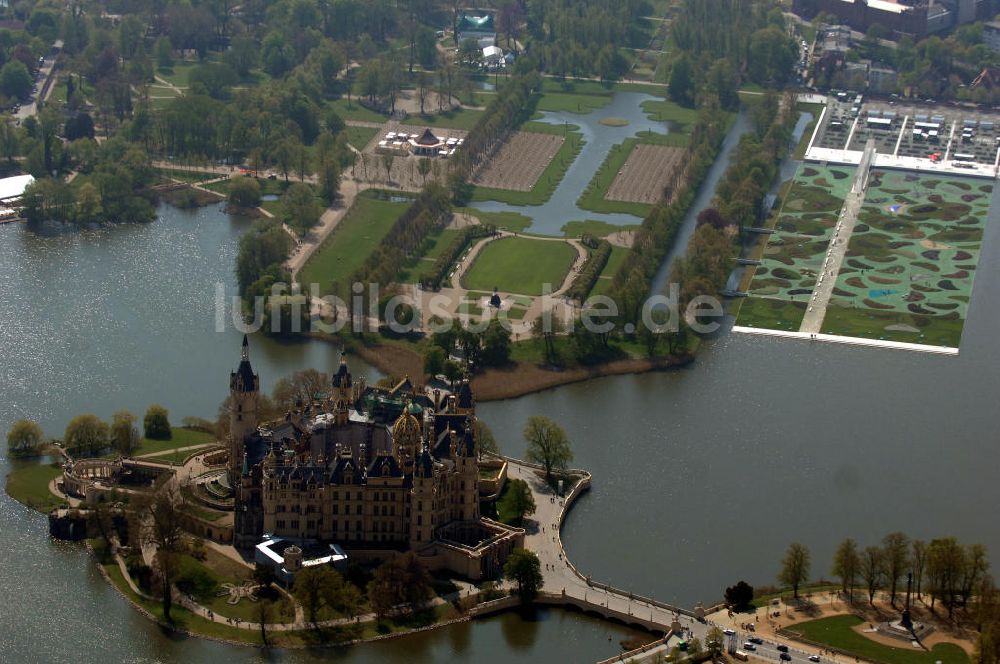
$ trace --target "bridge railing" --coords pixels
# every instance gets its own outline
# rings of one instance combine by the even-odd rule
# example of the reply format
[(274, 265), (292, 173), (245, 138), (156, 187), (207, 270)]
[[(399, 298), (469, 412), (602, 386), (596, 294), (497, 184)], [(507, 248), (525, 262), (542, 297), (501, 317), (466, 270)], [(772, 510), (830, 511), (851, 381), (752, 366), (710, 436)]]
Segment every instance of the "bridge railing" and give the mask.
[(648, 652), (666, 644), (674, 632), (669, 631), (661, 638), (615, 656), (600, 661), (595, 664), (612, 664), (623, 661)]

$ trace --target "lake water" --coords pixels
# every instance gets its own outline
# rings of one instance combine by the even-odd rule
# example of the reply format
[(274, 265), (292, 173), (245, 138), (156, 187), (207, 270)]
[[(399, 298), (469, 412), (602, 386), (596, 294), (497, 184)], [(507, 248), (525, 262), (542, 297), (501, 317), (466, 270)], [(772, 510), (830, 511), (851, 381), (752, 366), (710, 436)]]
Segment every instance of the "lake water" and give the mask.
[[(999, 457), (991, 414), (1000, 390), (1000, 359), (994, 343), (1000, 320), (991, 305), (1000, 298), (1000, 277), (985, 269), (976, 282), (959, 357), (953, 357), (727, 334), (705, 344), (695, 364), (680, 371), (601, 379), (478, 407), (507, 454), (524, 452), (520, 431), (529, 415), (545, 413), (566, 427), (576, 454), (574, 465), (593, 471), (594, 485), (571, 512), (563, 538), (578, 568), (601, 580), (685, 605), (716, 600), (732, 582), (772, 583), (784, 548), (795, 539), (813, 550), (813, 576), (829, 575), (831, 550), (846, 535), (868, 544), (897, 529), (922, 538), (950, 534), (1000, 550), (1000, 533), (988, 525), (1000, 494), (992, 469)], [(39, 419), (49, 435), (59, 435), (71, 416), (89, 410), (105, 418), (121, 407), (140, 413), (153, 401), (168, 406), (175, 421), (188, 414), (213, 418), (238, 356), (239, 332), (215, 332), (215, 284), (234, 290), (233, 265), (238, 237), (249, 225), (212, 206), (192, 213), (165, 208), (155, 224), (38, 236), (20, 225), (0, 225), (0, 428), (19, 416)], [(4, 496), (0, 500), (0, 584), (13, 599), (0, 614), (0, 650), (30, 662), (106, 658), (114, 661), (211, 660), (255, 652), (167, 635), (137, 615), (99, 576), (81, 548), (48, 540), (45, 519)], [(533, 622), (507, 615), (375, 646), (280, 657), (296, 661), (320, 657), (357, 661), (450, 661), (457, 657), (479, 661), (594, 661), (617, 651), (618, 630), (571, 613), (552, 610)], [(252, 356), (266, 389), (281, 375), (306, 366), (329, 370), (337, 362), (338, 350), (324, 343), (279, 344), (256, 336)], [(983, 247), (982, 266), (1000, 264), (996, 197)], [(354, 358), (351, 370), (374, 378), (377, 373)]]

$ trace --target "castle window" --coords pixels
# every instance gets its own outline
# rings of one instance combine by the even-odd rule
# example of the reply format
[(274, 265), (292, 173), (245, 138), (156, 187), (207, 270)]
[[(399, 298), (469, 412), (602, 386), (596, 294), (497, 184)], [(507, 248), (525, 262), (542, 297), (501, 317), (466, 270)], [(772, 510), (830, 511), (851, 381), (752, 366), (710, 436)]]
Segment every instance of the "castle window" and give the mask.
[(361, 491), (358, 491), (356, 496), (357, 500), (361, 500), (363, 499), (363, 495)]
[(417, 517), (417, 524), (418, 526), (422, 526), (422, 517), (423, 516), (419, 515)]
[(285, 521), (283, 520), (277, 520), (277, 528), (281, 529), (285, 528)]
[(334, 490), (332, 496), (333, 500), (338, 500), (339, 498), (339, 492)]
[(307, 529), (310, 530), (314, 529), (315, 524), (314, 523), (312, 520), (308, 520), (310, 521), (307, 521)]
[(391, 505), (390, 508), (390, 514), (391, 516), (395, 516), (395, 505)]
[(358, 505), (356, 510), (356, 514), (358, 515), (362, 515), (363, 514), (362, 507), (361, 505)]
[(381, 508), (381, 515), (383, 516), (387, 516), (387, 510), (386, 506), (383, 505)]
[(355, 529), (358, 533), (362, 531), (362, 523), (360, 520), (355, 522)]
[(334, 515), (338, 515), (339, 513), (339, 506), (335, 504), (334, 504), (332, 508), (332, 512)]
[(291, 528), (294, 529), (298, 529), (299, 527), (299, 521), (297, 520), (292, 520), (291, 523)]

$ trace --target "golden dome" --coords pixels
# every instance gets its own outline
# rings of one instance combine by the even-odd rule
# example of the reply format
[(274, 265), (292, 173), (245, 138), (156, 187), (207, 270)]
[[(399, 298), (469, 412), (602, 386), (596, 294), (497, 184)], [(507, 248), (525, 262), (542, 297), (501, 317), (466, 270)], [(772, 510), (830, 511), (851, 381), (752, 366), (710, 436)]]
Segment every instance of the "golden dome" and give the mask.
[(392, 435), (394, 439), (398, 439), (419, 438), (421, 429), (420, 422), (414, 415), (411, 408), (406, 407), (400, 416), (393, 425), (392, 430)]

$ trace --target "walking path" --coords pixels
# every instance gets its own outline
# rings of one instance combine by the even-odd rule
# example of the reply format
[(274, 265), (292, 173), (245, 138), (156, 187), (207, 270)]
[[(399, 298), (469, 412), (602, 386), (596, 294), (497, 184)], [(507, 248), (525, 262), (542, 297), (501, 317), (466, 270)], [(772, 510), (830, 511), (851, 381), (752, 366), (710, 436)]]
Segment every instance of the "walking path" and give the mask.
[(874, 140), (869, 139), (862, 161), (856, 173), (854, 185), (846, 197), (823, 263), (822, 270), (819, 275), (806, 311), (799, 329), (801, 333), (816, 334), (820, 332), (839, 272), (864, 199), (868, 176), (875, 153)]

